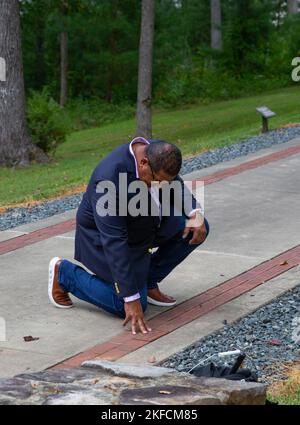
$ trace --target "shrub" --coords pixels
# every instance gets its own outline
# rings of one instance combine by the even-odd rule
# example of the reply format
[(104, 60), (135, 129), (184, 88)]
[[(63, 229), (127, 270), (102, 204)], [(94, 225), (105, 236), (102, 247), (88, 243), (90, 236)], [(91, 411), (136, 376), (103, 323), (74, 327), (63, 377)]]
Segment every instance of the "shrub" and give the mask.
[(47, 153), (54, 152), (59, 145), (65, 142), (67, 134), (70, 132), (71, 128), (69, 119), (66, 113), (55, 101), (48, 93), (47, 89), (43, 89), (43, 92), (38, 92), (32, 91), (27, 103), (27, 116), (29, 129), (33, 142), (45, 152)]
[(272, 75), (267, 68), (265, 73), (251, 73), (238, 76), (224, 68), (216, 66), (208, 61), (205, 63), (195, 61), (186, 66), (177, 66), (169, 73), (168, 77), (161, 81), (155, 93), (155, 100), (157, 104), (166, 107), (177, 107), (184, 104), (188, 104), (196, 102), (201, 102), (206, 103), (218, 100), (227, 100), (263, 92), (277, 88), (287, 86), (291, 84), (289, 74)]
[(118, 104), (105, 102), (105, 101), (95, 97), (88, 99), (77, 98), (69, 100), (66, 111), (72, 124), (72, 129), (73, 131), (94, 127), (98, 127), (104, 124), (110, 123), (115, 121), (119, 121), (134, 117), (135, 111), (135, 106), (128, 103), (122, 103)]

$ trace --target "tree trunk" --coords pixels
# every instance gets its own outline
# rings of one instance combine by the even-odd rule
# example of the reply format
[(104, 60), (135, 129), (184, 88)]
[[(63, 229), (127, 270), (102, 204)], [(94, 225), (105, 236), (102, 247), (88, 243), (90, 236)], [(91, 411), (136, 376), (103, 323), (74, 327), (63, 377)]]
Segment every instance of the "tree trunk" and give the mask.
[(47, 156), (37, 147), (31, 143), (26, 124), (25, 107), (25, 98), (22, 57), (19, 9), (19, 4), (18, 0), (0, 0), (0, 56), (4, 59), (6, 66), (6, 81), (0, 81), (0, 166), (28, 165), (31, 157), (33, 157), (39, 161), (43, 161), (47, 160)]
[(61, 62), (61, 76), (60, 97), (60, 107), (64, 107), (67, 101), (68, 83), (67, 75), (68, 71), (68, 36), (67, 31), (62, 31), (60, 35), (60, 40)]
[(139, 62), (138, 85), (137, 108), (137, 135), (150, 138), (152, 135), (152, 114), (151, 110), (152, 96), (152, 73), (153, 51), (154, 28), (155, 14), (155, 0), (142, 0), (142, 9), (141, 28), (139, 52)]
[(64, 107), (67, 101), (68, 89), (68, 75), (67, 77), (68, 71), (68, 35), (66, 27), (66, 17), (68, 13), (68, 0), (61, 0), (61, 8), (63, 28), (61, 32), (60, 37), (61, 71), (60, 97), (60, 107)]
[(221, 8), (221, 4), (220, 0), (211, 0), (211, 48), (214, 50), (218, 50), (218, 51), (222, 50), (222, 32), (221, 27), (222, 21)]
[(298, 0), (287, 0), (288, 15), (293, 15), (298, 13), (299, 8), (299, 4)]
[(115, 62), (116, 50), (116, 40), (115, 27), (115, 23), (117, 19), (119, 2), (116, 0), (111, 0), (111, 5), (110, 18), (109, 18), (112, 26), (108, 42), (109, 50), (110, 54), (110, 58), (108, 66), (108, 77), (106, 91), (106, 101), (111, 103), (113, 99), (113, 89), (115, 80), (116, 70)]

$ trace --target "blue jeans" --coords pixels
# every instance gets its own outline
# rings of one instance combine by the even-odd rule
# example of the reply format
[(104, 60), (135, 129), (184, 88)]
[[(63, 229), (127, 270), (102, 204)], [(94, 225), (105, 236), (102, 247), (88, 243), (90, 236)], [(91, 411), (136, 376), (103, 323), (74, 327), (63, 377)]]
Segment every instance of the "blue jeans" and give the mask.
[[(67, 260), (62, 260), (59, 268), (58, 281), (63, 289), (77, 297), (121, 318), (125, 318), (124, 301), (117, 294), (115, 287), (112, 283), (105, 282), (95, 275), (89, 273), (81, 267)], [(157, 283), (161, 281), (199, 245), (189, 245), (190, 235), (185, 239), (182, 238), (182, 232), (185, 225), (184, 219), (179, 226), (180, 230), (175, 227), (176, 233), (171, 236), (172, 228), (174, 233), (174, 223), (168, 220), (162, 225), (154, 244), (160, 248), (152, 255), (149, 274), (144, 287), (139, 290), (141, 304), (144, 312), (147, 307), (147, 293), (148, 289), (157, 287)], [(205, 218), (205, 223), (208, 236), (209, 230), (209, 225)]]

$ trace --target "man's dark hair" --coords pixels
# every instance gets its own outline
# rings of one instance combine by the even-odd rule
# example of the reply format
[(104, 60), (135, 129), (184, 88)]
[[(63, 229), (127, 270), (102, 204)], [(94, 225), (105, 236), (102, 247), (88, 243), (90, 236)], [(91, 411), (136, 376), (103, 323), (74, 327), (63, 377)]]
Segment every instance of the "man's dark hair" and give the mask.
[(145, 153), (150, 163), (152, 168), (156, 173), (162, 170), (170, 176), (175, 176), (179, 173), (182, 163), (182, 156), (181, 152), (178, 147), (173, 144), (167, 142), (162, 140), (152, 139), (150, 144), (146, 146)]

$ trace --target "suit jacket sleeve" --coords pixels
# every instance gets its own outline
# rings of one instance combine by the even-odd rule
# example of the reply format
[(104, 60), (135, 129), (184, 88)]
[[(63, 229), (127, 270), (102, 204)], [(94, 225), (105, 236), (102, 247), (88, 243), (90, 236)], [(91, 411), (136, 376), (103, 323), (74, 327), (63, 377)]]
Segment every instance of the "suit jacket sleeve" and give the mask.
[(182, 205), (176, 205), (176, 196), (175, 199), (173, 198), (174, 205), (177, 209), (181, 209), (181, 210), (185, 215), (189, 219), (189, 215), (193, 210), (198, 209), (202, 212), (202, 208), (200, 204), (189, 190), (185, 184), (184, 183), (183, 179), (178, 175), (175, 180), (180, 182), (182, 187)]
[(91, 198), (93, 208), (95, 221), (100, 234), (101, 241), (107, 262), (114, 278), (114, 284), (118, 294), (122, 298), (131, 296), (137, 293), (138, 289), (135, 275), (132, 263), (131, 262), (131, 255), (128, 243), (128, 237), (126, 217), (117, 215), (112, 217), (108, 215), (103, 217), (98, 214), (96, 209), (98, 200), (104, 194), (96, 193), (96, 188), (94, 188), (92, 198)]

